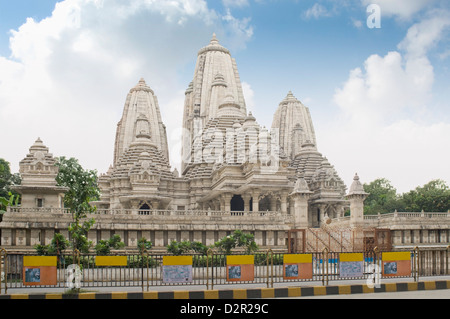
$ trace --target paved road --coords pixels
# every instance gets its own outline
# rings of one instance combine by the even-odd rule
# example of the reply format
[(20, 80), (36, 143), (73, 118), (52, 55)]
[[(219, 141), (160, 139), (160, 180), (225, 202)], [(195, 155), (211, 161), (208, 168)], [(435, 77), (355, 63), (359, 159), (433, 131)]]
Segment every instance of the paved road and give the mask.
[(409, 299), (450, 299), (450, 288), (445, 290), (408, 291), (406, 292), (394, 292), (378, 293), (362, 294), (340, 295), (316, 296), (308, 297), (304, 297), (288, 298), (291, 299), (347, 299), (345, 300), (352, 299)]
[[(427, 298), (440, 299), (450, 299), (450, 289), (445, 290), (438, 290), (416, 291), (402, 292), (376, 293), (345, 295), (334, 295), (306, 297), (297, 297), (303, 299), (309, 298), (320, 299), (369, 299), (418, 298), (423, 299)], [(8, 288), (8, 294), (31, 294), (54, 293), (63, 293), (68, 290), (64, 288), (30, 288)], [(206, 290), (206, 285), (186, 285), (184, 286), (150, 286), (149, 291), (193, 291)], [(142, 292), (142, 287), (88, 287), (82, 288), (82, 292)], [(215, 285), (213, 289), (217, 290), (243, 289), (262, 288), (266, 288), (265, 284), (229, 284), (225, 285)], [(322, 286), (322, 281), (315, 282), (297, 282), (275, 283), (273, 288), (286, 287), (301, 287)], [(355, 285), (366, 284), (366, 280), (337, 280), (328, 282), (328, 286), (349, 285)], [(396, 279), (391, 278), (387, 279), (382, 279), (380, 283), (407, 282), (414, 282), (413, 278), (400, 278)], [(450, 280), (450, 276), (439, 276), (435, 277), (421, 277), (419, 281), (435, 281)], [(4, 288), (1, 292), (4, 294)]]

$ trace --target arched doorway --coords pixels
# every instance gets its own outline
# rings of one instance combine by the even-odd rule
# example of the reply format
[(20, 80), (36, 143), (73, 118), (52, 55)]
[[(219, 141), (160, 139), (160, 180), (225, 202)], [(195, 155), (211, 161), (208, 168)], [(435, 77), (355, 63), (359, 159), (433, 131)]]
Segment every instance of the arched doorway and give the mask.
[(231, 211), (244, 211), (244, 201), (241, 195), (234, 195), (230, 202), (230, 205)]
[(259, 210), (262, 211), (270, 211), (271, 209), (270, 202), (270, 198), (267, 196), (265, 197), (259, 201)]

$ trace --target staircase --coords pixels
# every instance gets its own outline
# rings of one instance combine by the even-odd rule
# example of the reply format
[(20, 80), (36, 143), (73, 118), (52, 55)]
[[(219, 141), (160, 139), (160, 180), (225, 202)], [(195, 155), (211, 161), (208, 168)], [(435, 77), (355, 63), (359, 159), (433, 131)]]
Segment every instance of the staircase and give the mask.
[(341, 252), (350, 252), (354, 250), (353, 239), (353, 230), (344, 228), (338, 229), (332, 228), (325, 226), (318, 228), (308, 228), (306, 232), (306, 243), (305, 247), (307, 252), (320, 252), (326, 247), (328, 251)]

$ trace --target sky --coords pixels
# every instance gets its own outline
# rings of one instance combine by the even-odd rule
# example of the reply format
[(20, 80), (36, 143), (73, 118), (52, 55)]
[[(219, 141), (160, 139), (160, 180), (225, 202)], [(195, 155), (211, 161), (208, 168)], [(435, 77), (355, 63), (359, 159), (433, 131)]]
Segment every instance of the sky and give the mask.
[(193, 77), (198, 50), (208, 44), (214, 32), (236, 60), (247, 104), (260, 125), (270, 128), (277, 107), (290, 91), (309, 108), (315, 128), (318, 149), (335, 168), (349, 188), (356, 172), (364, 184), (379, 178), (387, 178), (399, 193), (407, 192), (434, 179), (450, 182), (450, 92), (450, 3), (445, 0), (228, 0), (216, 1), (194, 0), (38, 0), (0, 0), (0, 118), (2, 137), (0, 156), (10, 162), (12, 172), (19, 172), (19, 163), (39, 136), (53, 155), (77, 158), (84, 168), (104, 173), (112, 163), (116, 126), (121, 117), (127, 93), (143, 77), (156, 94), (167, 131), (172, 167), (179, 170), (180, 134), (185, 91)]

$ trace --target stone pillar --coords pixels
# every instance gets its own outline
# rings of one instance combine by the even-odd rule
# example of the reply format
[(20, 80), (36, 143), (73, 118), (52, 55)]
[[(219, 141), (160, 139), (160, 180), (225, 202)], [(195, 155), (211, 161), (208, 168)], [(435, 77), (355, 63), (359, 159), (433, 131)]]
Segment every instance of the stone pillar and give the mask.
[(244, 201), (244, 212), (249, 212), (250, 210), (250, 204), (251, 196), (247, 194), (243, 195), (242, 196), (242, 197)]
[(299, 177), (296, 182), (294, 188), (293, 192), (289, 195), (291, 200), (293, 203), (294, 227), (296, 229), (302, 228), (306, 228), (309, 226), (308, 211), (308, 201), (312, 193), (309, 189), (307, 183), (303, 177)]
[(228, 194), (223, 194), (222, 196), (223, 198), (224, 206), (223, 210), (226, 212), (230, 212), (231, 210), (231, 204), (230, 202), (232, 197), (231, 194), (230, 194), (226, 193)]
[(12, 245), (12, 230), (10, 229), (2, 229), (1, 234), (2, 234), (1, 243), (2, 241), (2, 246), (8, 246)]
[(53, 229), (46, 229), (45, 232), (45, 236), (44, 241), (43, 241), (45, 245), (49, 245), (51, 242), (54, 236), (55, 232), (55, 230)]
[(155, 239), (154, 246), (159, 247), (163, 247), (164, 245), (164, 234), (162, 230), (156, 230), (155, 233)]
[(293, 195), (294, 205), (294, 228), (297, 229), (302, 228), (306, 228), (309, 226), (308, 213), (308, 200), (311, 194), (307, 193), (297, 193)]
[(364, 201), (369, 194), (365, 192), (362, 184), (360, 183), (358, 175), (356, 174), (353, 182), (350, 188), (349, 195), (348, 193), (347, 198), (350, 202), (350, 226), (353, 228), (359, 227), (364, 225)]
[(282, 196), (281, 194), (281, 213), (283, 214), (287, 214), (287, 195), (283, 194)]
[(259, 192), (254, 191), (252, 194), (253, 201), (252, 204), (253, 208), (253, 212), (258, 212), (259, 210)]

